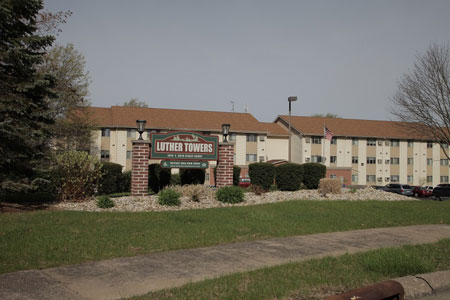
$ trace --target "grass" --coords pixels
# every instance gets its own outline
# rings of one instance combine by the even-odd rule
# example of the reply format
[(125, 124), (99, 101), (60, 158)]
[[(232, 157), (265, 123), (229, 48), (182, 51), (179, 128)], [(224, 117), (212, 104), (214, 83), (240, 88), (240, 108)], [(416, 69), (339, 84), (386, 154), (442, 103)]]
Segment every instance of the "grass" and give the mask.
[(385, 202), (375, 201), (292, 201), (254, 206), (163, 212), (132, 213), (53, 211), (42, 211), (30, 213), (0, 215), (0, 273), (29, 269), (51, 267), (97, 260), (155, 252), (199, 247), (269, 238), (380, 227), (387, 227), (418, 224), (450, 223), (450, 201), (441, 202), (426, 200), (420, 201)]
[(256, 270), (251, 272), (240, 273), (186, 285), (181, 287), (154, 292), (143, 296), (129, 298), (136, 300), (159, 299), (258, 299), (323, 299), (324, 297), (373, 283), (393, 278), (435, 271), (450, 269), (450, 239), (446, 239), (434, 244), (429, 244), (376, 250), (362, 253), (317, 259)]

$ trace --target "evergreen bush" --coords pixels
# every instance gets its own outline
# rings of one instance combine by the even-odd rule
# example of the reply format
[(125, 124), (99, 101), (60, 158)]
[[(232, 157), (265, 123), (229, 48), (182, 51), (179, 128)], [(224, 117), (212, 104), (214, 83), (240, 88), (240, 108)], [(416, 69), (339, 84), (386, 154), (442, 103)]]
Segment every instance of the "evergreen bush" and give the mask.
[(123, 180), (122, 167), (120, 164), (109, 162), (103, 162), (101, 166), (103, 174), (99, 188), (98, 192), (100, 195), (116, 193), (122, 192), (122, 182)]
[(239, 184), (241, 169), (239, 166), (233, 166), (233, 184), (234, 186), (238, 186)]
[(244, 198), (244, 194), (241, 188), (234, 186), (228, 186), (220, 188), (216, 192), (216, 199), (221, 202), (226, 203), (232, 203), (230, 204), (243, 202)]
[(151, 190), (155, 193), (157, 193), (165, 187), (169, 185), (171, 181), (171, 169), (163, 168), (161, 168), (160, 164), (150, 164), (149, 166), (148, 177), (148, 184)]
[(121, 188), (121, 192), (125, 193), (127, 192), (131, 192), (131, 171), (126, 171), (122, 173)]
[(180, 177), (181, 185), (192, 184), (204, 184), (205, 178), (205, 169), (180, 169)]
[(321, 178), (325, 178), (326, 172), (326, 167), (323, 165), (319, 163), (306, 163), (302, 165), (304, 173), (303, 178), (303, 183), (307, 189), (317, 189)]
[(249, 165), (249, 176), (251, 180), (252, 185), (256, 185), (261, 187), (265, 190), (269, 190), (270, 186), (273, 184), (275, 175), (275, 168), (273, 164), (269, 163), (253, 163)]
[(181, 193), (178, 192), (173, 189), (169, 188), (168, 188), (161, 190), (158, 195), (158, 200), (160, 205), (175, 206), (176, 206), (180, 205), (180, 201)]
[(276, 177), (275, 178), (277, 188), (282, 191), (294, 191), (299, 190), (303, 179), (303, 166), (299, 164), (291, 163), (280, 165), (275, 168)]
[(103, 195), (98, 197), (96, 203), (97, 207), (105, 209), (107, 208), (111, 208), (115, 206), (115, 204), (113, 200), (109, 197), (105, 195)]

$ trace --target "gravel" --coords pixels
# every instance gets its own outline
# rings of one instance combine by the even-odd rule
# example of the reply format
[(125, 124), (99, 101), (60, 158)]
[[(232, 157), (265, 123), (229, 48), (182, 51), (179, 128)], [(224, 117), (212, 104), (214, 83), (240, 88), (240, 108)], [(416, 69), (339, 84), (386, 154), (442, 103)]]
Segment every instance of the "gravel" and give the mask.
[(261, 195), (257, 195), (253, 193), (245, 193), (245, 198), (244, 202), (236, 204), (226, 204), (218, 201), (211, 197), (200, 198), (200, 202), (194, 202), (188, 197), (180, 197), (181, 205), (173, 207), (160, 205), (157, 196), (135, 197), (131, 196), (127, 197), (113, 198), (116, 207), (105, 209), (97, 208), (95, 199), (84, 202), (65, 202), (54, 205), (55, 209), (65, 210), (88, 211), (126, 211), (130, 212), (147, 211), (173, 211), (189, 209), (199, 209), (217, 207), (244, 206), (272, 203), (290, 200), (314, 200), (319, 201), (328, 200), (326, 201), (335, 200), (362, 201), (368, 200), (389, 201), (415, 201), (417, 199), (370, 188), (365, 188), (356, 190), (344, 189), (341, 194), (332, 194), (322, 195), (316, 190), (303, 190), (291, 192), (286, 192), (278, 191), (265, 193)]

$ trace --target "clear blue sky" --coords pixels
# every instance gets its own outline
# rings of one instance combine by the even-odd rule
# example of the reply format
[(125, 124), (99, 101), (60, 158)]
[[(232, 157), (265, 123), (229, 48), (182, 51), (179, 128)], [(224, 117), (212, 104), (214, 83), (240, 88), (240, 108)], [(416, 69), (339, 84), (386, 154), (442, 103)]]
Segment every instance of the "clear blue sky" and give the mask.
[(233, 100), (236, 112), (243, 112), (245, 104), (251, 113), (261, 121), (273, 121), (277, 115), (288, 113), (288, 96), (295, 95), (300, 99), (293, 104), (293, 115), (304, 115), (331, 112), (343, 117), (365, 119), (392, 119), (389, 110), (389, 102), (403, 73), (411, 69), (418, 53), (424, 52), (432, 42), (448, 42), (450, 38), (450, 1), (444, 0), (314, 1), (268, 1), (162, 0), (158, 1), (68, 0), (45, 0), (44, 5), (49, 11), (69, 10), (73, 13), (57, 39), (58, 44), (72, 43), (86, 58), (91, 77), (90, 98), (94, 106), (108, 106), (120, 104), (133, 97), (146, 102), (150, 107), (226, 111), (231, 111)]

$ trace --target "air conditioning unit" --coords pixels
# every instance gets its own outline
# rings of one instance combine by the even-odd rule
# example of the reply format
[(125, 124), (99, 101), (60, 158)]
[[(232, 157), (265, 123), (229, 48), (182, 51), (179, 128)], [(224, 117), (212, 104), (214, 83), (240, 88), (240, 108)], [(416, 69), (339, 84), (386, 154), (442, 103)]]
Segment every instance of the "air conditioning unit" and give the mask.
[(390, 160), (385, 160), (386, 165), (387, 164), (390, 164)]
[(265, 136), (260, 135), (262, 136), (260, 136), (260, 141), (264, 141), (265, 140)]
[(390, 144), (389, 140), (388, 142), (387, 140), (385, 143), (386, 146), (389, 146)]
[(306, 138), (305, 141), (306, 143), (310, 143), (310, 138)]
[(378, 164), (382, 164), (382, 159), (378, 159)]
[(378, 145), (381, 146), (382, 146), (382, 142), (380, 141), (378, 141)]
[(389, 176), (388, 178), (387, 176), (385, 179), (386, 182), (389, 182), (390, 180)]
[(310, 158), (306, 158), (305, 160), (307, 163), (310, 162)]
[(377, 181), (380, 182), (382, 181), (382, 177), (377, 177)]

